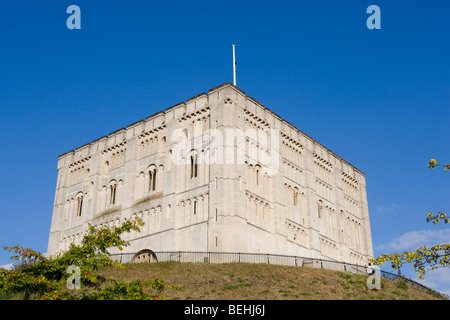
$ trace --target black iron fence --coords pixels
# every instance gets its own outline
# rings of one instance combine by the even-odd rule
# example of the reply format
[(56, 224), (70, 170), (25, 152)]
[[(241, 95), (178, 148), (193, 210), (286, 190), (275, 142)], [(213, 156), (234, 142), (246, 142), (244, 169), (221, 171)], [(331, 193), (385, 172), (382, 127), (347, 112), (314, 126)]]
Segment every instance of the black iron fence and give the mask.
[[(279, 265), (296, 266), (320, 268), (339, 271), (350, 272), (356, 274), (368, 274), (368, 266), (315, 258), (273, 254), (230, 252), (209, 252), (187, 251), (167, 251), (155, 252), (151, 251), (151, 255), (143, 255), (147, 258), (143, 259), (139, 253), (126, 253), (112, 254), (111, 258), (120, 263), (143, 262), (157, 261), (161, 262), (165, 261), (184, 262), (217, 263), (263, 263)], [(402, 280), (409, 286), (415, 288), (430, 291), (443, 298), (449, 299), (448, 296), (411, 279), (388, 272), (380, 270), (380, 276), (393, 280)]]

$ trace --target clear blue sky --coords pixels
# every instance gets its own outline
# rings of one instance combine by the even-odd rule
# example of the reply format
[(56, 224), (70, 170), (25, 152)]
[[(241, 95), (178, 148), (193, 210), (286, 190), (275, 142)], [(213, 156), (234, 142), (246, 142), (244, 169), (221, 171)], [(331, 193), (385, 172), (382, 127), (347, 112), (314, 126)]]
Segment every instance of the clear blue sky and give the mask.
[[(2, 152), (0, 159), (1, 177), (0, 246), (19, 244), (46, 252), (57, 176), (57, 156), (232, 79), (232, 43), (236, 43), (238, 87), (355, 166), (365, 172), (375, 254), (413, 249), (424, 242), (429, 244), (450, 242), (449, 226), (427, 224), (425, 218), (427, 211), (450, 213), (450, 174), (440, 170), (429, 170), (426, 165), (431, 158), (450, 163), (450, 63), (450, 2), (437, 0), (423, 1), (250, 1), (95, 1), (2, 1), (0, 12), (0, 113)], [(430, 275), (425, 284), (450, 294), (450, 274), (442, 271)], [(67, 7), (76, 3), (81, 9), (81, 30), (70, 30), (66, 27)], [(366, 8), (373, 3), (381, 8), (381, 30), (368, 30)], [(1, 250), (0, 265), (10, 264), (9, 255)]]

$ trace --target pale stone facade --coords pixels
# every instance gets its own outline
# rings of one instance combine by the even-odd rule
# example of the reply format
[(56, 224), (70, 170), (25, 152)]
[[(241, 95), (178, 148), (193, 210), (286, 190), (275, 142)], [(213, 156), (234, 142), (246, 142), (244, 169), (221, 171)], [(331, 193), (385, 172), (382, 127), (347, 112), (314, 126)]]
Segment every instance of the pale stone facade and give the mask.
[(96, 226), (118, 224), (125, 219), (141, 217), (145, 223), (141, 233), (132, 233), (124, 237), (131, 242), (126, 252), (136, 252), (147, 249), (154, 251), (209, 251), (283, 254), (364, 264), (373, 254), (366, 190), (365, 175), (354, 167), (230, 83), (226, 83), (199, 95), (64, 154), (58, 157), (58, 176), (48, 250), (50, 255), (66, 249), (71, 242), (79, 242), (89, 223)]

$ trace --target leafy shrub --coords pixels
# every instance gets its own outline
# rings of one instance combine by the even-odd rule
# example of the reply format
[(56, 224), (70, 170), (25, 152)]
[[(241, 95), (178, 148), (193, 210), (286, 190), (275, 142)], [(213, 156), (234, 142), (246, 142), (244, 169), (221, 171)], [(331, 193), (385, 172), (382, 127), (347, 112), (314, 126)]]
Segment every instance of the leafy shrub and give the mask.
[[(179, 287), (168, 285), (158, 279), (147, 281), (136, 280), (131, 282), (123, 282), (95, 274), (95, 270), (102, 266), (111, 266), (125, 268), (121, 264), (112, 260), (108, 251), (109, 248), (115, 247), (121, 250), (130, 244), (121, 238), (122, 233), (133, 230), (139, 232), (140, 228), (144, 224), (141, 219), (125, 221), (119, 226), (96, 228), (90, 225), (80, 245), (71, 244), (68, 250), (60, 253), (53, 257), (46, 257), (40, 252), (17, 245), (13, 247), (4, 247), (4, 249), (16, 253), (10, 258), (18, 263), (13, 270), (0, 269), (0, 296), (7, 297), (18, 296), (24, 299), (53, 300), (94, 300), (137, 299), (142, 300), (151, 299), (155, 300), (161, 299), (160, 294), (164, 288), (180, 289)], [(68, 289), (67, 285), (72, 275), (67, 272), (69, 266), (79, 267), (80, 289)]]

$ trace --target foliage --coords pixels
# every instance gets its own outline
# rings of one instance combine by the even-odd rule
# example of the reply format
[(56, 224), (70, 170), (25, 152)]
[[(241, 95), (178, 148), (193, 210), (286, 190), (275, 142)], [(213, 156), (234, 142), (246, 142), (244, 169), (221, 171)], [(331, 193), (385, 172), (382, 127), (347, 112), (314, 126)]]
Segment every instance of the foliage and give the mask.
[(428, 164), (428, 166), (430, 169), (434, 169), (436, 166), (440, 166), (444, 167), (445, 172), (450, 170), (450, 164), (440, 165), (438, 163), (435, 159), (431, 159)]
[[(430, 247), (425, 246), (421, 246), (417, 249), (413, 251), (406, 251), (402, 253), (384, 254), (371, 261), (380, 266), (384, 263), (390, 261), (393, 269), (398, 269), (400, 274), (401, 267), (405, 263), (412, 263), (415, 271), (420, 279), (424, 279), (426, 271), (444, 267), (450, 267), (450, 244), (437, 244)], [(440, 212), (436, 215), (428, 211), (426, 221), (429, 222), (431, 221), (436, 224), (443, 220), (447, 224), (450, 220), (445, 213)], [(428, 164), (429, 169), (433, 169), (437, 166), (440, 166), (435, 159), (431, 159)], [(450, 164), (442, 165), (445, 171), (450, 171)]]
[[(0, 293), (4, 296), (12, 296), (27, 299), (54, 300), (79, 299), (160, 299), (159, 295), (164, 288), (171, 288), (178, 289), (178, 287), (164, 284), (161, 280), (143, 281), (138, 280), (128, 283), (119, 281), (95, 274), (95, 270), (102, 266), (111, 266), (124, 268), (124, 266), (112, 260), (109, 255), (108, 248), (115, 247), (121, 250), (130, 244), (121, 238), (122, 234), (133, 230), (139, 232), (143, 223), (141, 219), (125, 221), (119, 226), (97, 228), (89, 224), (88, 229), (82, 240), (80, 245), (71, 244), (68, 250), (60, 253), (53, 257), (46, 257), (40, 252), (17, 245), (13, 247), (4, 247), (4, 249), (14, 253), (11, 259), (20, 263), (12, 270), (0, 269)], [(67, 272), (69, 266), (77, 266), (80, 271), (80, 289), (67, 289), (68, 278), (73, 275)], [(156, 290), (157, 294), (151, 293)]]
[(434, 214), (429, 212), (427, 215), (427, 222), (433, 221), (434, 224), (436, 224), (440, 221), (442, 220), (447, 224), (450, 220), (450, 218), (447, 218), (445, 213), (440, 212), (436, 215), (432, 215)]
[(389, 254), (384, 254), (372, 261), (380, 266), (385, 262), (390, 261), (392, 266), (392, 268), (400, 270), (404, 262), (405, 263), (412, 263), (415, 271), (420, 279), (424, 279), (427, 265), (429, 266), (429, 270), (434, 270), (441, 267), (450, 267), (450, 244), (443, 244), (441, 245), (437, 244), (429, 248), (425, 246), (420, 247), (414, 251), (406, 251), (401, 254), (397, 253)]

